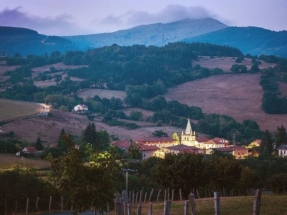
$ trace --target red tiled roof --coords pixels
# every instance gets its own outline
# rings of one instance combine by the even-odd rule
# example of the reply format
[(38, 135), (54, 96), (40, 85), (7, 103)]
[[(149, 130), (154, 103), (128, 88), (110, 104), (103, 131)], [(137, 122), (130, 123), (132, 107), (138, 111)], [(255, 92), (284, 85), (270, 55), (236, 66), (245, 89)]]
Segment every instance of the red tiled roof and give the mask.
[(240, 150), (249, 150), (247, 148), (240, 146), (236, 146), (232, 145), (227, 147), (217, 148), (216, 150), (224, 152), (230, 152)]
[(150, 146), (142, 144), (141, 146), (140, 144), (140, 148), (142, 148), (139, 150), (144, 151), (151, 151), (160, 149), (156, 146)]
[(174, 140), (170, 137), (146, 137), (148, 138), (137, 139), (134, 141), (142, 144), (151, 143), (159, 143), (157, 142), (161, 143), (170, 142), (176, 141)]
[(169, 146), (171, 147), (166, 147), (166, 149), (173, 150), (181, 152), (194, 152), (199, 150), (197, 147), (184, 145), (185, 144), (179, 144), (181, 145)]
[[(35, 147), (26, 147), (22, 150), (24, 151), (24, 150), (27, 152), (31, 153), (35, 153), (37, 151)], [(25, 150), (25, 149), (26, 149), (27, 150)]]
[(229, 143), (229, 141), (225, 139), (221, 138), (215, 138), (206, 142), (208, 144), (224, 144), (228, 145)]
[(205, 137), (196, 137), (196, 141), (200, 143), (209, 141), (211, 139), (209, 139)]
[(131, 146), (131, 142), (128, 140), (117, 140), (110, 143), (115, 146), (120, 148), (125, 149), (129, 148)]

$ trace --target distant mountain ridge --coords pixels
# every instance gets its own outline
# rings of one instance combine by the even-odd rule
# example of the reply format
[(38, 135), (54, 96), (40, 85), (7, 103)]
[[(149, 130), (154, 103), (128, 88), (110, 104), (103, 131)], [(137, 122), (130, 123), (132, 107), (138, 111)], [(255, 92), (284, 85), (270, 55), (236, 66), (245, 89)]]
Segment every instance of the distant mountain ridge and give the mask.
[(287, 57), (287, 31), (283, 31), (277, 32), (261, 28), (255, 27), (229, 27), (195, 37), (192, 37), (182, 40), (189, 43), (196, 42), (206, 42), (219, 45), (226, 45), (238, 48), (245, 54), (249, 53), (253, 55), (259, 55), (263, 54), (268, 55), (274, 55), (282, 57)]
[(80, 48), (67, 39), (55, 36), (48, 36), (40, 34), (36, 31), (29, 29), (24, 28), (6, 27), (0, 27), (0, 55), (13, 55), (17, 53), (23, 56), (32, 55), (41, 55), (45, 53), (50, 53), (53, 51), (57, 51), (64, 52), (72, 50), (77, 50)]
[(256, 27), (230, 27), (212, 18), (205, 18), (196, 20), (186, 19), (169, 23), (159, 23), (139, 26), (110, 33), (104, 33), (88, 35), (68, 36), (64, 37), (50, 36), (43, 35), (33, 30), (22, 28), (4, 27), (0, 27), (0, 55), (13, 55), (16, 53), (26, 56), (31, 54), (36, 55), (40, 55), (54, 51), (58, 51), (62, 52), (79, 50), (80, 51), (116, 44), (120, 46), (144, 45), (162, 46), (171, 43), (180, 41), (189, 43), (196, 42), (201, 42), (221, 45), (225, 45), (237, 48), (245, 54), (249, 53), (253, 55), (275, 55), (281, 57), (287, 57), (287, 31), (282, 31), (278, 32)]
[(177, 42), (187, 38), (198, 36), (207, 33), (228, 27), (228, 26), (214, 19), (209, 18), (194, 20), (186, 19), (174, 22), (163, 24), (164, 23), (159, 23), (147, 25), (143, 25), (132, 28), (126, 30), (122, 30), (110, 33), (106, 33), (87, 35), (71, 36), (63, 37), (70, 40), (82, 48), (94, 48), (112, 45), (112, 44), (116, 44), (122, 46), (130, 46), (136, 44), (150, 46), (148, 45), (161, 46), (168, 43)]

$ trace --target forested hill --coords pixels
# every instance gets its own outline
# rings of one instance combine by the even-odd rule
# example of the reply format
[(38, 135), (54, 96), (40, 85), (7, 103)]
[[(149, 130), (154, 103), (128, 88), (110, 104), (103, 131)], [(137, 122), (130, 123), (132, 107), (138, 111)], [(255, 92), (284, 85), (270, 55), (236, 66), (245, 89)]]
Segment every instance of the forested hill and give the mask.
[(163, 47), (149, 46), (149, 47), (137, 45), (126, 47), (115, 45), (99, 48), (85, 52), (69, 52), (65, 54), (63, 61), (65, 64), (82, 65), (89, 65), (89, 67), (69, 71), (69, 75), (91, 80), (94, 81), (102, 80), (102, 82), (108, 83), (108, 88), (113, 89), (124, 90), (127, 84), (132, 85), (153, 84), (159, 80), (163, 81), (166, 87), (170, 86), (198, 78), (210, 75), (209, 71), (191, 74), (192, 65), (191, 60), (197, 58), (197, 55), (226, 56), (238, 57), (244, 55), (238, 49), (230, 47), (198, 43), (191, 44), (183, 43), (172, 43)]
[(274, 55), (282, 57), (287, 57), (287, 31), (282, 31), (278, 32), (272, 31), (266, 29), (255, 27), (229, 27), (195, 37), (191, 37), (182, 41), (189, 42), (206, 42), (214, 44), (222, 45), (226, 45), (238, 48), (245, 54), (249, 53), (253, 55)]
[(181, 41), (185, 38), (189, 38), (228, 27), (226, 25), (214, 19), (209, 18), (195, 20), (187, 19), (169, 23), (159, 23), (147, 25), (143, 25), (139, 26), (133, 28), (110, 33), (103, 33), (99, 34), (87, 35), (73, 36), (65, 37), (78, 45), (83, 48), (91, 47), (94, 48), (112, 45), (113, 44), (117, 44), (123, 46), (130, 46), (135, 44), (148, 46), (150, 45), (161, 46), (164, 44)]
[(14, 55), (17, 53), (23, 56), (32, 55), (41, 55), (45, 53), (49, 54), (53, 51), (58, 51), (63, 52), (80, 49), (70, 41), (66, 39), (60, 37), (54, 36), (48, 36), (39, 34), (33, 30), (23, 28), (7, 27), (0, 27), (0, 55)]

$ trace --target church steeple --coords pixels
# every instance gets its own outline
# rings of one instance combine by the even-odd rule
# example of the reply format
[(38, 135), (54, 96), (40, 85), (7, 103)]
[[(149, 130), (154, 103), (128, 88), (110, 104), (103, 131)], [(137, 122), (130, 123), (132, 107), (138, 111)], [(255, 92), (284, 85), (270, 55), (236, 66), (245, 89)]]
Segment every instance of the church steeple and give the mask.
[(195, 131), (192, 131), (191, 122), (190, 124), (190, 119), (188, 119), (185, 131), (182, 131), (181, 138), (181, 144), (187, 145), (190, 146), (195, 146), (196, 138), (196, 136)]
[(192, 134), (192, 130), (190, 122), (190, 119), (188, 119), (187, 126), (186, 127), (185, 134)]

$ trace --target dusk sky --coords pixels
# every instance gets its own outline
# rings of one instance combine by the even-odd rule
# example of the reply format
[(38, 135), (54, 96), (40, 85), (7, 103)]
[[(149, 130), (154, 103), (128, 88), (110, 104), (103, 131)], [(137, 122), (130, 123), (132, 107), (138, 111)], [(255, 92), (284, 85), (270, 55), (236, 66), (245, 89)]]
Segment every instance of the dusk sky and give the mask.
[(37, 31), (42, 34), (63, 36), (66, 35), (79, 35), (97, 33), (110, 32), (133, 27), (139, 25), (155, 23), (159, 22), (164, 23), (181, 20), (187, 18), (197, 19), (209, 17), (214, 18), (230, 26), (255, 26), (277, 31), (287, 30), (287, 0), (185, 0), (87, 0), (83, 1), (77, 0), (0, 0), (0, 26), (8, 26), (29, 28)]

